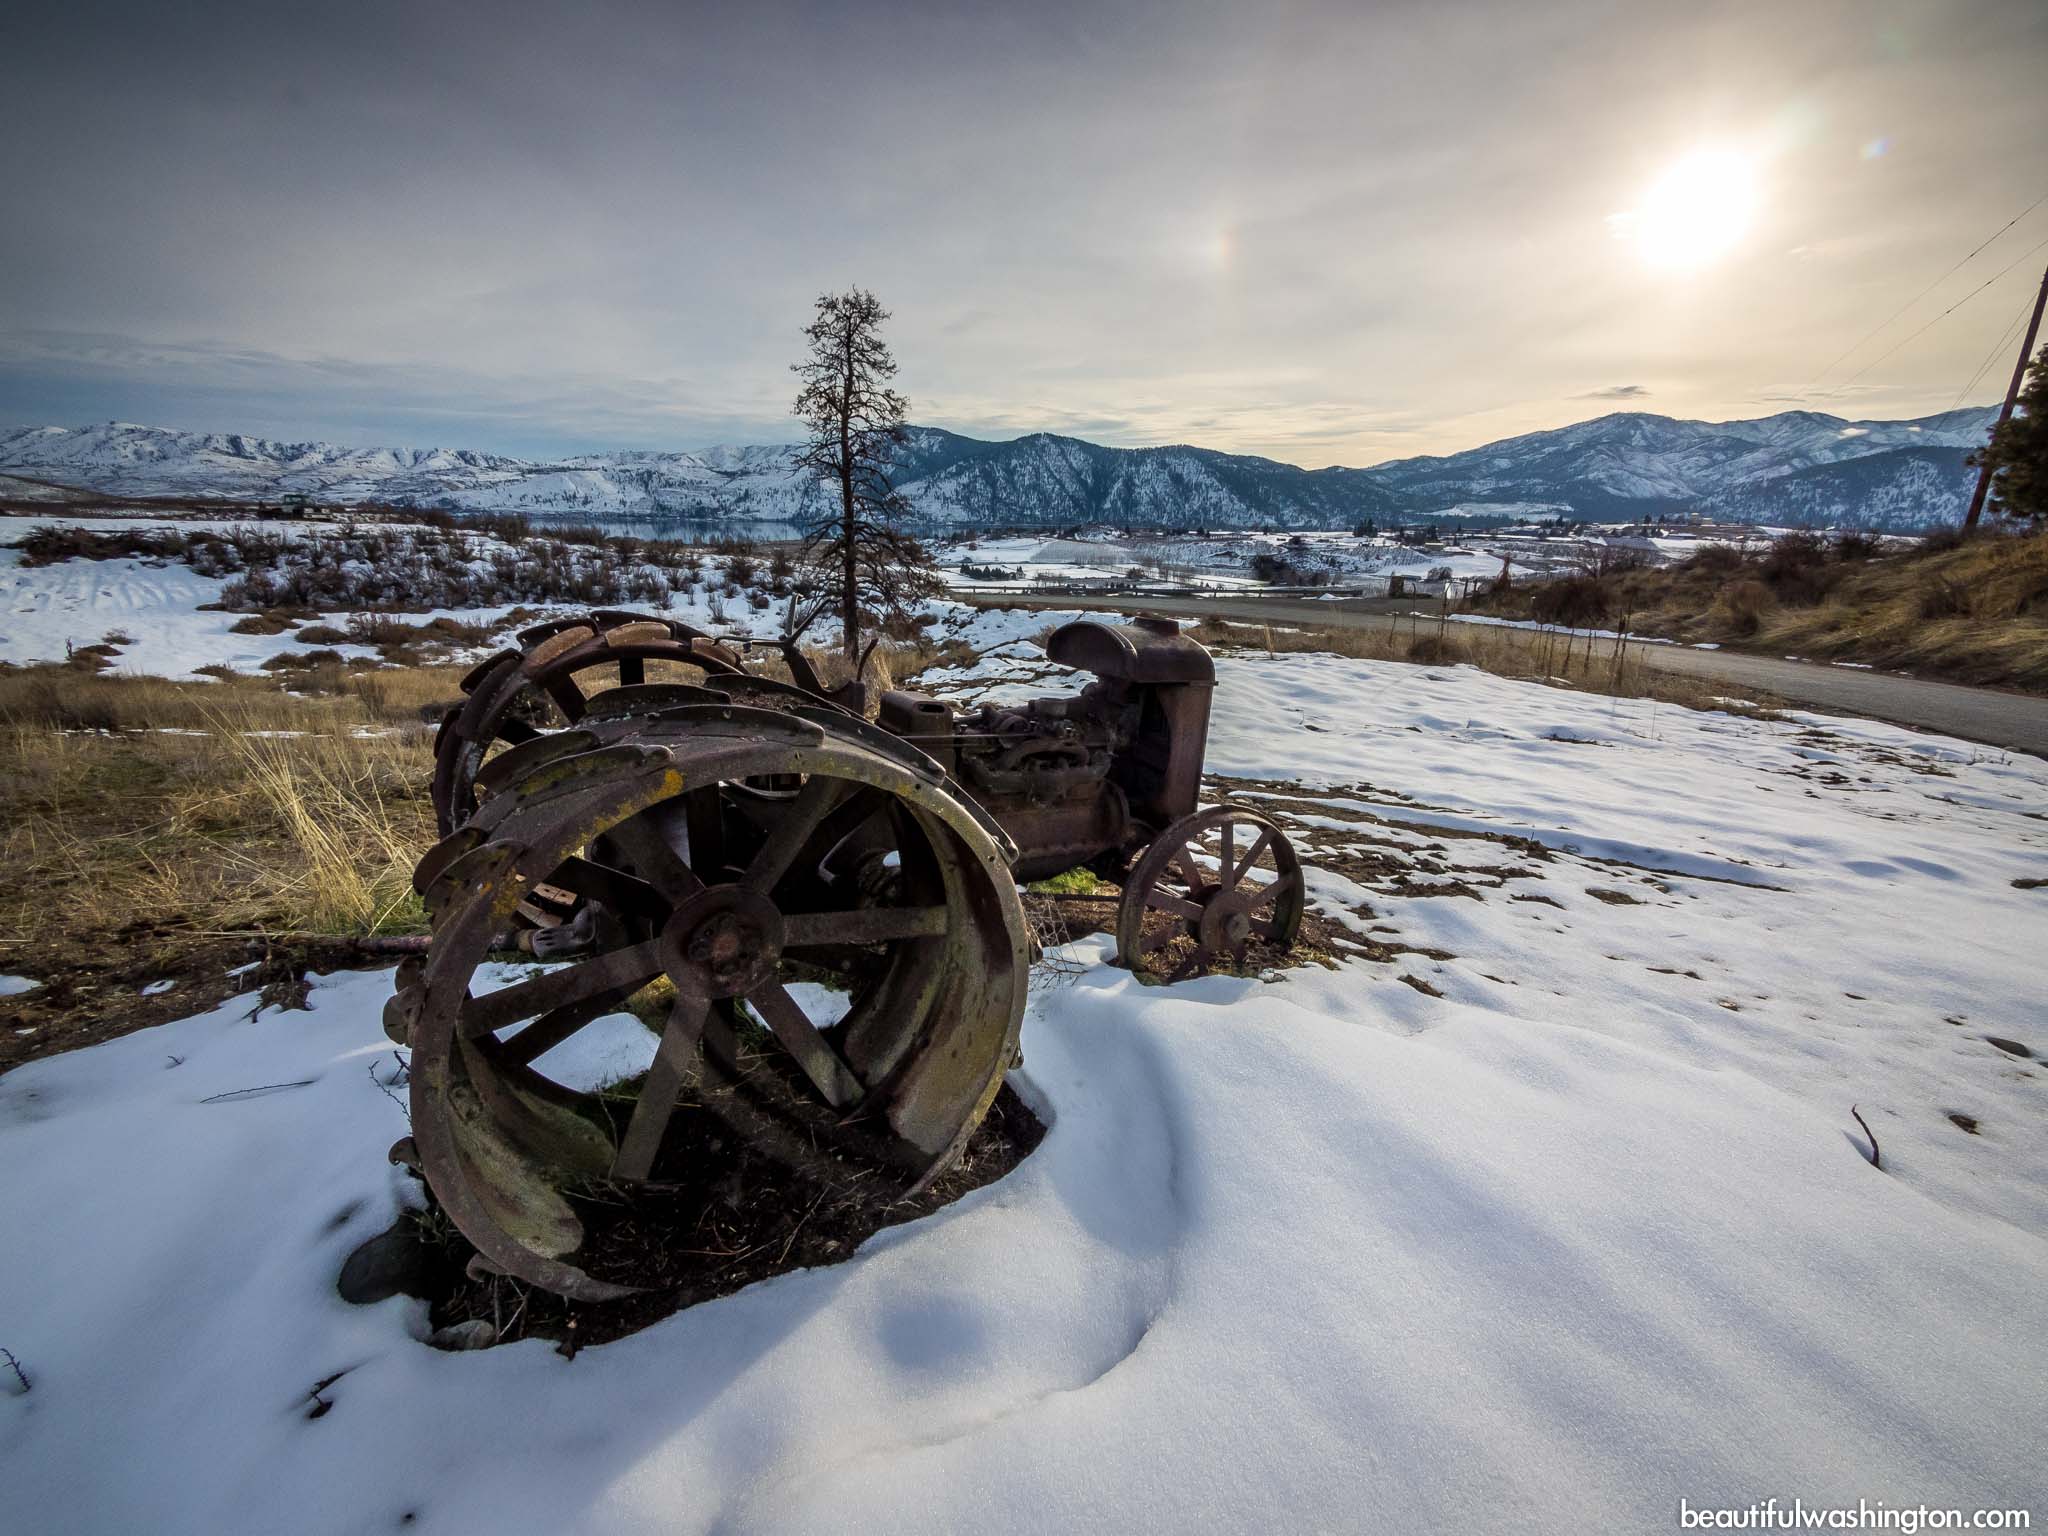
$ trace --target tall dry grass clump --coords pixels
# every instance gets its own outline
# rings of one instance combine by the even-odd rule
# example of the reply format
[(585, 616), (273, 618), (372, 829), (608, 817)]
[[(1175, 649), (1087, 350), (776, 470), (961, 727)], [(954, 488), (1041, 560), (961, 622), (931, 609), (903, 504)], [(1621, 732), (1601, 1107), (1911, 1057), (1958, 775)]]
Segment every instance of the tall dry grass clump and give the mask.
[(423, 914), (410, 882), (412, 868), (424, 850), (419, 816), (408, 812), (411, 798), (396, 780), (399, 772), (413, 771), (409, 754), (391, 752), (384, 738), (355, 735), (280, 736), (246, 728), (232, 717), (221, 717), (215, 734), (226, 744), (254, 802), (275, 829), (291, 859), (282, 868), (266, 857), (253, 862), (266, 875), (272, 896), (292, 911), (305, 931), (372, 934), (417, 926)]
[(0, 885), (0, 932), (10, 944), (64, 950), (138, 935), (307, 932), (368, 934), (420, 926), (421, 913), (409, 887), (410, 869), (435, 836), (430, 800), (432, 727), (419, 720), (414, 698), (453, 684), (384, 673), (390, 691), (377, 702), (349, 694), (304, 699), (251, 680), (212, 685), (89, 676), (62, 669), (0, 670), (0, 855), (11, 878)]

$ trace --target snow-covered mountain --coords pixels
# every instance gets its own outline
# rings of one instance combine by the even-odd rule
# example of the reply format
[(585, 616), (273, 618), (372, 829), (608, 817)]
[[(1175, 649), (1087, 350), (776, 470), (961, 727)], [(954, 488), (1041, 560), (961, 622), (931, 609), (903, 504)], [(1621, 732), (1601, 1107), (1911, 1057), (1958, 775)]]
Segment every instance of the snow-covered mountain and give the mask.
[[(1553, 507), (1600, 519), (1692, 510), (1781, 522), (1911, 528), (1959, 519), (1972, 482), (1962, 460), (1984, 439), (1994, 413), (1976, 407), (1911, 421), (1853, 421), (1809, 411), (1717, 424), (1627, 412), (1493, 443), (1461, 454), (1319, 470), (1188, 446), (1123, 449), (1043, 433), (997, 443), (916, 427), (898, 463), (898, 484), (925, 520), (948, 526), (1075, 525), (1344, 527), (1361, 521)], [(627, 450), (540, 462), (455, 449), (361, 449), (110, 423), (89, 427), (0, 429), (0, 472), (117, 496), (250, 499), (300, 492), (316, 499), (599, 519), (684, 518), (709, 522), (797, 522), (821, 507), (820, 487), (793, 469), (787, 445), (725, 447), (692, 453)]]
[(1907, 421), (1850, 421), (1817, 412), (1788, 412), (1753, 420), (1707, 423), (1640, 413), (1618, 413), (1559, 429), (1508, 439), (1455, 455), (1387, 462), (1368, 473), (1417, 508), (1506, 501), (1548, 502), (1591, 516), (1634, 516), (1650, 510), (1754, 514), (1761, 520), (1905, 528), (1959, 520), (1974, 479), (1963, 463), (1969, 451), (1983, 444), (1996, 411), (1984, 406)]

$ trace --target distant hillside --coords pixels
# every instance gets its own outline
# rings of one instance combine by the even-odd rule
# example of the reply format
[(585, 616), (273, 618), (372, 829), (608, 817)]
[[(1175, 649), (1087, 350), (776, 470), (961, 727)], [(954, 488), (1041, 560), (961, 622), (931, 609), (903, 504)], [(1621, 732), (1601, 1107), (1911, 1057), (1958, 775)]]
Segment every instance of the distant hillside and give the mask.
[[(1123, 449), (1043, 433), (997, 443), (916, 427), (898, 465), (898, 482), (922, 519), (939, 526), (1339, 527), (1433, 516), (1466, 519), (1547, 509), (1602, 520), (1691, 511), (1769, 522), (1909, 529), (1959, 520), (1972, 484), (1963, 458), (1986, 437), (1993, 411), (1976, 407), (1912, 421), (1855, 421), (1805, 411), (1719, 424), (1624, 412), (1447, 456), (1317, 470), (1191, 446)], [(787, 445), (732, 446), (695, 453), (624, 451), (538, 462), (462, 450), (341, 447), (112, 423), (75, 429), (40, 427), (0, 430), (0, 472), (112, 495), (261, 499), (296, 491), (323, 501), (385, 501), (403, 505), (601, 519), (682, 518), (714, 523), (800, 522), (822, 508), (820, 487), (794, 470)]]

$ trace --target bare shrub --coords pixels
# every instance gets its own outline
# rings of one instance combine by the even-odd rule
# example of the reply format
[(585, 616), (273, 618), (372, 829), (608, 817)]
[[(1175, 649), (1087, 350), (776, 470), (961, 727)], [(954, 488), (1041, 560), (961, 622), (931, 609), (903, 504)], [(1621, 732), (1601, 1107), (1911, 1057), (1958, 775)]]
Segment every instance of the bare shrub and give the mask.
[(1580, 575), (1553, 581), (1535, 590), (1530, 602), (1532, 616), (1541, 622), (1574, 628), (1595, 627), (1607, 618), (1610, 610), (1610, 600), (1607, 587), (1598, 576)]
[(1717, 595), (1709, 615), (1719, 629), (1728, 634), (1739, 636), (1752, 636), (1758, 632), (1766, 616), (1774, 605), (1774, 597), (1769, 587), (1756, 579), (1746, 579), (1725, 585)]
[(1729, 574), (1741, 569), (1748, 563), (1741, 551), (1733, 545), (1722, 543), (1711, 543), (1701, 546), (1679, 565), (1681, 569), (1714, 574)]
[(1970, 614), (1972, 593), (1967, 583), (1953, 576), (1936, 574), (1921, 585), (1918, 600), (1918, 612), (1921, 619), (1934, 620), (1961, 617)]
[(1808, 530), (1796, 530), (1782, 535), (1775, 540), (1759, 566), (1759, 575), (1780, 601), (1795, 603), (1814, 603), (1824, 596), (1831, 584), (1827, 567), (1828, 546), (1822, 535)]
[(1461, 663), (1469, 658), (1465, 648), (1456, 638), (1435, 633), (1424, 633), (1410, 640), (1405, 651), (1405, 658), (1414, 663), (1430, 665), (1447, 665)]

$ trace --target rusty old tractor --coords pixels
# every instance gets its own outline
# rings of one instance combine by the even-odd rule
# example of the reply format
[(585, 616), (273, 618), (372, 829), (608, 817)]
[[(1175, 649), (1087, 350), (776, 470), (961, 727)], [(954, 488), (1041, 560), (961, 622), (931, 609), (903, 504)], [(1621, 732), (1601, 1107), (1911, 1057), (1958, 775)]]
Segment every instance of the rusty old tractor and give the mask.
[[(433, 796), (444, 835), (414, 872), (433, 925), (430, 954), (401, 966), (386, 1029), (411, 1051), (412, 1136), (393, 1155), (416, 1165), (482, 1265), (585, 1303), (620, 1298), (635, 1287), (579, 1268), (578, 1193), (659, 1183), (699, 1134), (741, 1137), (801, 1181), (850, 1158), (919, 1191), (959, 1156), (1015, 1060), (1034, 943), (1018, 884), (1085, 867), (1123, 886), (1114, 929), (1120, 963), (1169, 982), (1288, 948), (1302, 923), (1304, 881), (1291, 845), (1270, 818), (1243, 806), (1198, 806), (1214, 670), (1207, 652), (1168, 620), (1065, 624), (1047, 640), (1048, 659), (1093, 676), (1078, 693), (964, 710), (922, 693), (885, 692), (871, 722), (859, 683), (829, 691), (794, 643), (720, 639), (667, 619), (602, 612), (535, 628), (472, 672), (438, 739)], [(585, 1094), (549, 1076), (550, 1053), (594, 1020), (633, 1012), (660, 1036), (651, 1066), (636, 1085)], [(789, 681), (749, 669), (751, 651), (779, 650)], [(508, 953), (548, 963), (519, 974), (504, 967)]]

